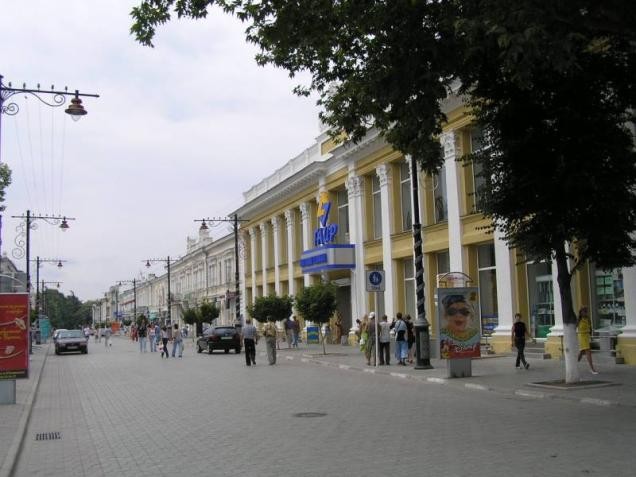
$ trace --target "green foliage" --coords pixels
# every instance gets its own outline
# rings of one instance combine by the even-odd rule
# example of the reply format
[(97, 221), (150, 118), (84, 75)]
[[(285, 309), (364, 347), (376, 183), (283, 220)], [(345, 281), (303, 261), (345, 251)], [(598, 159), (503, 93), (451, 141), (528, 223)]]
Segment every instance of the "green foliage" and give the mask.
[(6, 163), (0, 163), (0, 211), (5, 211), (5, 206), (1, 204), (5, 201), (5, 197), (6, 189), (11, 183), (11, 170)]
[(272, 294), (268, 296), (258, 297), (254, 300), (254, 304), (248, 307), (248, 312), (252, 317), (260, 322), (271, 321), (280, 321), (288, 318), (291, 315), (294, 299), (288, 295), (282, 296)]
[(200, 321), (200, 319), (198, 311), (196, 308), (189, 308), (184, 311), (183, 316), (183, 318), (182, 316), (184, 322), (190, 325), (194, 325), (196, 323)]
[(54, 328), (77, 329), (90, 322), (92, 318), (92, 306), (93, 302), (82, 303), (75, 295), (66, 296), (55, 289), (46, 289), (41, 295), (42, 305), (45, 315), (49, 317), (51, 324)]
[(332, 283), (327, 284), (319, 283), (308, 287), (304, 287), (296, 297), (296, 308), (299, 314), (307, 321), (322, 324), (328, 322), (336, 310), (336, 288)]
[(205, 301), (199, 306), (199, 315), (201, 322), (211, 323), (220, 316), (220, 311), (215, 305)]
[(136, 325), (139, 326), (144, 322), (148, 323), (148, 319), (147, 318), (144, 314), (141, 314), (137, 316), (135, 320)]

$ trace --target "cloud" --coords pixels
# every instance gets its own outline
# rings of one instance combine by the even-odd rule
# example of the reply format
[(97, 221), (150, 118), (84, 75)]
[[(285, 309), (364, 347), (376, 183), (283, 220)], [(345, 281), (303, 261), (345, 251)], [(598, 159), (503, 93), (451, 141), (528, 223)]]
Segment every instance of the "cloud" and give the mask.
[(18, 96), (21, 111), (16, 117), (2, 117), (2, 158), (14, 170), (13, 183), (8, 192), (2, 232), (2, 250), (12, 256), (20, 220), (9, 218), (30, 209), (42, 213), (65, 214), (76, 218), (68, 232), (62, 235), (57, 227), (38, 220), (38, 229), (32, 233), (31, 254), (70, 260), (64, 268), (43, 265), (44, 278), (63, 281), (61, 291), (73, 290), (82, 300), (100, 297), (115, 281), (132, 278), (143, 268), (142, 259), (185, 254), (186, 235), (196, 235), (195, 217), (227, 214), (242, 204), (242, 193), (310, 145), (318, 134), (316, 99), (294, 97), (292, 87), (308, 78), (290, 79), (285, 71), (255, 65), (255, 47), (244, 42), (244, 24), (218, 10), (202, 21), (176, 20), (158, 29), (154, 50), (137, 44), (129, 33), (131, 20), (128, 14), (137, 1), (125, 0), (87, 2), (79, 0), (66, 1), (63, 8), (56, 2), (4, 0), (0, 36), (4, 48), (2, 70), (5, 84), (35, 86), (78, 89), (83, 93), (98, 93), (100, 98), (82, 98), (89, 115), (76, 124), (61, 112)]

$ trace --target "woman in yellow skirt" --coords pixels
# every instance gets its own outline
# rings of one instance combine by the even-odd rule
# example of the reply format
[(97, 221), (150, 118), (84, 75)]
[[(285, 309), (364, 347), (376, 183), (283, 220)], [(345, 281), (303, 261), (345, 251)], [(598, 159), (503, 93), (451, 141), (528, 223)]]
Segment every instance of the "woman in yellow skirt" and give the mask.
[(594, 367), (592, 360), (591, 345), (591, 335), (592, 327), (587, 307), (582, 307), (579, 312), (577, 327), (577, 333), (580, 352), (579, 351), (578, 360), (579, 362), (585, 353), (587, 360), (591, 369), (592, 374), (598, 374)]

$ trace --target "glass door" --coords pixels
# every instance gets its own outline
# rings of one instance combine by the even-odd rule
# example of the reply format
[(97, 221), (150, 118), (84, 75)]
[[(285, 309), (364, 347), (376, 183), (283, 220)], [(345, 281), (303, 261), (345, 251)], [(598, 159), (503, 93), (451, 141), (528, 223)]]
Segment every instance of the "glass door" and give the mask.
[(533, 263), (527, 265), (529, 300), (531, 314), (530, 319), (530, 331), (533, 337), (538, 338), (546, 338), (551, 327), (554, 326), (554, 305), (553, 286), (551, 269), (551, 265), (546, 263)]

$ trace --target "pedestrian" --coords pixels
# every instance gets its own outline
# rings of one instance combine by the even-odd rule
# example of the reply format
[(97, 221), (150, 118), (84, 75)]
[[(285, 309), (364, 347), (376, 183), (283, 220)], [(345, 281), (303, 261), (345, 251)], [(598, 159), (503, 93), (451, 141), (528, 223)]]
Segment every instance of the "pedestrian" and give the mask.
[(585, 353), (592, 374), (597, 375), (598, 373), (593, 365), (591, 349), (591, 334), (592, 328), (591, 321), (587, 307), (582, 307), (579, 311), (577, 326), (577, 334), (580, 352), (579, 350), (578, 360), (579, 362)]
[(145, 321), (146, 320), (142, 318), (137, 328), (137, 330), (139, 345), (140, 352), (145, 352), (147, 351), (146, 344), (147, 330), (147, 326)]
[(369, 320), (368, 315), (365, 314), (361, 320), (357, 320), (359, 331), (358, 330), (359, 335), (359, 339), (360, 349), (366, 356), (366, 350), (368, 338), (368, 324)]
[(177, 354), (179, 358), (182, 358), (183, 352), (183, 336), (179, 328), (178, 323), (174, 323), (173, 336), (172, 357), (175, 358), (175, 354)]
[(337, 314), (336, 320), (334, 325), (335, 331), (335, 335), (334, 344), (342, 344), (343, 328), (342, 320), (339, 312), (336, 312)]
[(150, 345), (150, 352), (156, 352), (157, 348), (156, 343), (156, 332), (155, 325), (151, 323), (147, 328), (149, 345)]
[(299, 337), (300, 331), (299, 321), (295, 315), (293, 315), (292, 318), (292, 347), (297, 348), (298, 348)]
[(390, 365), (390, 326), (388, 322), (388, 318), (386, 314), (384, 314), (379, 324), (379, 365)]
[(411, 316), (408, 313), (405, 318), (405, 322), (407, 326), (407, 359), (409, 363), (413, 364), (413, 345), (415, 341), (414, 327)]
[(272, 365), (276, 364), (276, 355), (277, 333), (277, 329), (274, 321), (270, 321), (268, 320), (264, 328), (264, 334), (266, 342), (266, 346), (268, 359), (269, 364)]
[(94, 332), (94, 337), (95, 343), (99, 342), (100, 334), (101, 336), (101, 328), (96, 328)]
[(406, 332), (407, 334), (407, 326), (405, 322), (402, 317), (402, 313), (398, 312), (396, 315), (396, 321), (390, 326), (394, 329), (396, 337), (396, 343), (395, 356), (397, 360), (399, 365), (406, 366), (406, 359), (408, 355), (407, 345), (408, 347)]
[(372, 312), (368, 314), (369, 318), (367, 328), (367, 344), (365, 350), (365, 356), (367, 360), (367, 365), (371, 366), (371, 360), (373, 360), (373, 366), (377, 365), (376, 364), (376, 323), (375, 314), (376, 313)]
[(108, 350), (112, 346), (111, 339), (110, 341), (112, 331), (110, 327), (108, 327), (104, 328), (102, 335), (103, 334), (105, 346)]
[(286, 319), (284, 324), (285, 334), (288, 349), (292, 347), (293, 335), (293, 321), (291, 316)]
[(528, 370), (529, 366), (524, 357), (525, 341), (526, 337), (531, 338), (526, 325), (522, 320), (522, 315), (519, 313), (515, 313), (515, 321), (512, 330), (512, 347), (516, 347), (517, 351), (517, 355), (515, 365), (516, 368), (520, 368), (520, 364), (523, 364), (524, 368)]
[(161, 358), (163, 359), (165, 353), (165, 358), (169, 358), (168, 347), (168, 333), (166, 325), (161, 326), (161, 333), (160, 333), (162, 345), (161, 343)]
[(246, 325), (242, 327), (242, 335), (245, 351), (246, 366), (256, 365), (255, 361), (256, 351), (255, 347), (257, 343), (258, 339), (258, 335), (256, 327), (252, 323), (252, 321), (249, 317), (246, 321)]

